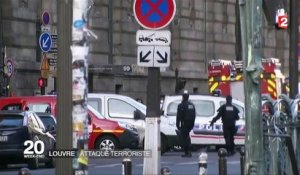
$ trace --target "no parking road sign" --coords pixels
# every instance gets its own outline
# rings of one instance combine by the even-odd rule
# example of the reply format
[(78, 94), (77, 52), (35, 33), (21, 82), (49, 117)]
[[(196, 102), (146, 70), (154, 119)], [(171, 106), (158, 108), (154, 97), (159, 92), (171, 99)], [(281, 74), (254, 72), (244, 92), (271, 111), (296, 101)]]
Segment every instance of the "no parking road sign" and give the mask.
[(160, 29), (165, 27), (171, 22), (175, 15), (176, 7), (176, 5), (175, 0), (135, 0), (133, 10), (134, 8), (134, 14), (137, 21), (141, 26), (147, 29)]

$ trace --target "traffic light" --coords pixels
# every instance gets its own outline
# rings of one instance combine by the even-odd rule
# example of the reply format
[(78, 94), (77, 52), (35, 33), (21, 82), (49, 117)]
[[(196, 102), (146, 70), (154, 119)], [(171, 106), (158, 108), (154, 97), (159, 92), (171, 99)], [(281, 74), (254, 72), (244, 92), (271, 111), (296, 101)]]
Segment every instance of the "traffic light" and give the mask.
[(47, 85), (47, 79), (41, 78), (39, 78), (38, 81), (38, 86), (42, 88), (42, 87), (46, 87)]

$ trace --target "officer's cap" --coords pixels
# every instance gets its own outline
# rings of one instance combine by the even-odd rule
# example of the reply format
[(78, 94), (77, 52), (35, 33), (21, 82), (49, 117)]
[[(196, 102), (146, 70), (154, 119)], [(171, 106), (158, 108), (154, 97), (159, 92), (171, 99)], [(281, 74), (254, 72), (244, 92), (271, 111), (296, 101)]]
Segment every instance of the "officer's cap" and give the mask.
[(189, 98), (189, 94), (187, 90), (184, 90), (183, 95), (182, 95), (184, 99), (188, 99)]

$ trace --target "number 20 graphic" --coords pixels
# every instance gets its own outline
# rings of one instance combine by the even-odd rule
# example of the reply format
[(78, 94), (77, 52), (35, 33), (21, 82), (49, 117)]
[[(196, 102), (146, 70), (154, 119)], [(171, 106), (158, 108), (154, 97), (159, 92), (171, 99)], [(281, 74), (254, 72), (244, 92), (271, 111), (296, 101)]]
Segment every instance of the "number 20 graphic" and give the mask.
[(278, 19), (278, 27), (280, 28), (287, 29), (288, 27), (288, 19), (287, 15), (283, 15), (285, 16), (279, 16)]

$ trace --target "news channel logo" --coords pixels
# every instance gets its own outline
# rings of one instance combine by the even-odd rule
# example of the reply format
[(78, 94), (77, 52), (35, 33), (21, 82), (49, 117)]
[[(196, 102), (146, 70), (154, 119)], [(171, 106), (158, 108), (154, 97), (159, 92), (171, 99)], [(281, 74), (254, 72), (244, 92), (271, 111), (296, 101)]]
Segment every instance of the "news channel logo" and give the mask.
[(45, 146), (44, 142), (40, 140), (34, 141), (30, 140), (26, 140), (24, 143), (25, 148), (26, 147), (23, 152), (24, 158), (45, 158), (44, 152), (45, 150)]

